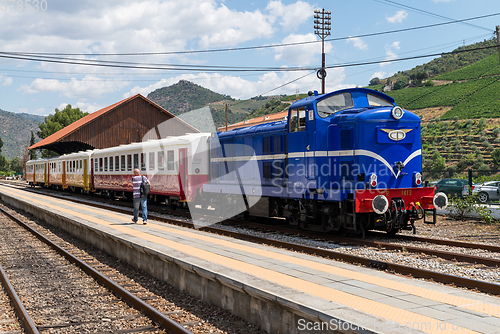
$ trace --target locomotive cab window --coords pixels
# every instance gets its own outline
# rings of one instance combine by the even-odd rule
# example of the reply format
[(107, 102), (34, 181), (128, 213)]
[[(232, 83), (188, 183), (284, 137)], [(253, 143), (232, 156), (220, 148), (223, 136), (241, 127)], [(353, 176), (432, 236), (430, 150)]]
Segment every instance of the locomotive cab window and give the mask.
[(370, 107), (379, 107), (386, 106), (393, 107), (394, 105), (390, 102), (383, 98), (376, 96), (372, 94), (367, 94), (367, 96), (368, 102)]
[(317, 103), (317, 107), (318, 115), (323, 118), (327, 117), (336, 113), (343, 110), (351, 108), (354, 106), (353, 99), (351, 93), (340, 93), (320, 101)]
[(297, 132), (298, 118), (298, 112), (295, 108), (293, 111), (292, 109), (290, 113), (289, 124), (289, 132)]
[(306, 123), (306, 112), (304, 107), (300, 108), (299, 107), (298, 120), (298, 131), (305, 131)]

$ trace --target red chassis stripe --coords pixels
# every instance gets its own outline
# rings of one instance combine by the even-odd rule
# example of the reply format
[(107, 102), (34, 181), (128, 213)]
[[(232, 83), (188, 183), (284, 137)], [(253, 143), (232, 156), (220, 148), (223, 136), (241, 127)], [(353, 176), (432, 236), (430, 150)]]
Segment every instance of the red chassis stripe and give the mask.
[(421, 188), (413, 188), (391, 189), (384, 189), (376, 190), (372, 189), (368, 190), (356, 190), (355, 196), (356, 202), (356, 213), (365, 213), (374, 212), (372, 205), (373, 199), (378, 195), (385, 195), (390, 202), (392, 198), (402, 198), (406, 204), (406, 209), (410, 209), (410, 203), (415, 203), (419, 202), (421, 207), (424, 209), (434, 209), (433, 203), (434, 191), (434, 187), (425, 187)]

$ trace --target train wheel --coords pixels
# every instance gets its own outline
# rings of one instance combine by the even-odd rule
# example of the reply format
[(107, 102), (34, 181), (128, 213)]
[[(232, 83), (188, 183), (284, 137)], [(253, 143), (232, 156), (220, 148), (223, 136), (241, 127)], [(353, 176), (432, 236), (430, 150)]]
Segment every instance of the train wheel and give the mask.
[(391, 229), (387, 231), (387, 234), (391, 236), (393, 236), (397, 234), (400, 230), (399, 228), (391, 228)]

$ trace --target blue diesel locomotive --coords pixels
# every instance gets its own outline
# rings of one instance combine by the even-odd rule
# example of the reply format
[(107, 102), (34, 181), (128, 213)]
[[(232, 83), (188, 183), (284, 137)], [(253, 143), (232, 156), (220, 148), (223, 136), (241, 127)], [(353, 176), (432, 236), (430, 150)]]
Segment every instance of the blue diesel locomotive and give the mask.
[(210, 146), (210, 180), (203, 187), (204, 198), (210, 198), (212, 207), (218, 207), (229, 215), (238, 213), (236, 208), (239, 196), (243, 195), (245, 212), (252, 216), (281, 217), (288, 219), (289, 223), (304, 228), (320, 228), (325, 231), (337, 231), (344, 230), (362, 232), (372, 229), (395, 233), (402, 229), (415, 231), (414, 221), (423, 217), (425, 211), (445, 208), (447, 204), (446, 194), (434, 194), (434, 188), (423, 187), (420, 118), (411, 112), (404, 110), (396, 105), (393, 98), (377, 91), (361, 88), (352, 88), (321, 95), (315, 92), (291, 105), (286, 120), (237, 129), (212, 135)]

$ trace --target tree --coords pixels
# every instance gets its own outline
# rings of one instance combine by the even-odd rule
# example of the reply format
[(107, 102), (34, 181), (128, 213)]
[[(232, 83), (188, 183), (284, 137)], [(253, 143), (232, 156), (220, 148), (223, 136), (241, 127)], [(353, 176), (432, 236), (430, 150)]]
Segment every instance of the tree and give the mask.
[(404, 81), (400, 80), (398, 80), (394, 85), (393, 89), (396, 90), (403, 89), (406, 85), (406, 83)]
[(380, 79), (377, 77), (373, 78), (370, 81), (369, 86), (379, 85), (380, 83)]
[(10, 168), (13, 172), (17, 173), (21, 173), (23, 172), (23, 168), (21, 159), (18, 157), (14, 157), (10, 162)]
[(1, 151), (3, 146), (3, 142), (1, 138), (0, 139), (0, 153), (1, 155)]
[[(55, 113), (50, 115), (45, 118), (44, 122), (39, 123), (40, 131), (36, 132), (39, 137), (44, 139), (60, 130), (69, 125), (88, 114), (83, 112), (78, 108), (73, 108), (68, 104), (63, 110), (55, 109)], [(46, 150), (42, 150), (42, 157), (48, 157), (57, 156), (58, 154), (54, 152)]]
[(432, 156), (432, 161), (431, 170), (434, 171), (438, 171), (436, 172), (443, 171), (445, 168), (445, 158), (441, 156), (441, 154), (437, 151), (435, 151)]
[(491, 156), (492, 162), (496, 165), (500, 165), (500, 148), (496, 148), (492, 151)]
[(9, 170), (9, 161), (2, 155), (0, 155), (0, 171), (1, 171), (5, 172)]
[[(37, 159), (37, 155), (35, 150), (30, 150), (30, 160), (34, 160)], [(35, 139), (34, 133), (35, 132), (31, 131), (30, 146), (30, 147), (35, 144), (36, 140)]]
[(81, 112), (79, 108), (73, 108), (68, 104), (63, 110), (55, 109), (55, 113), (50, 115), (45, 118), (44, 122), (39, 123), (40, 132), (38, 130), (37, 134), (39, 137), (44, 139), (56, 132), (71, 124), (84, 116), (88, 115), (88, 113)]

